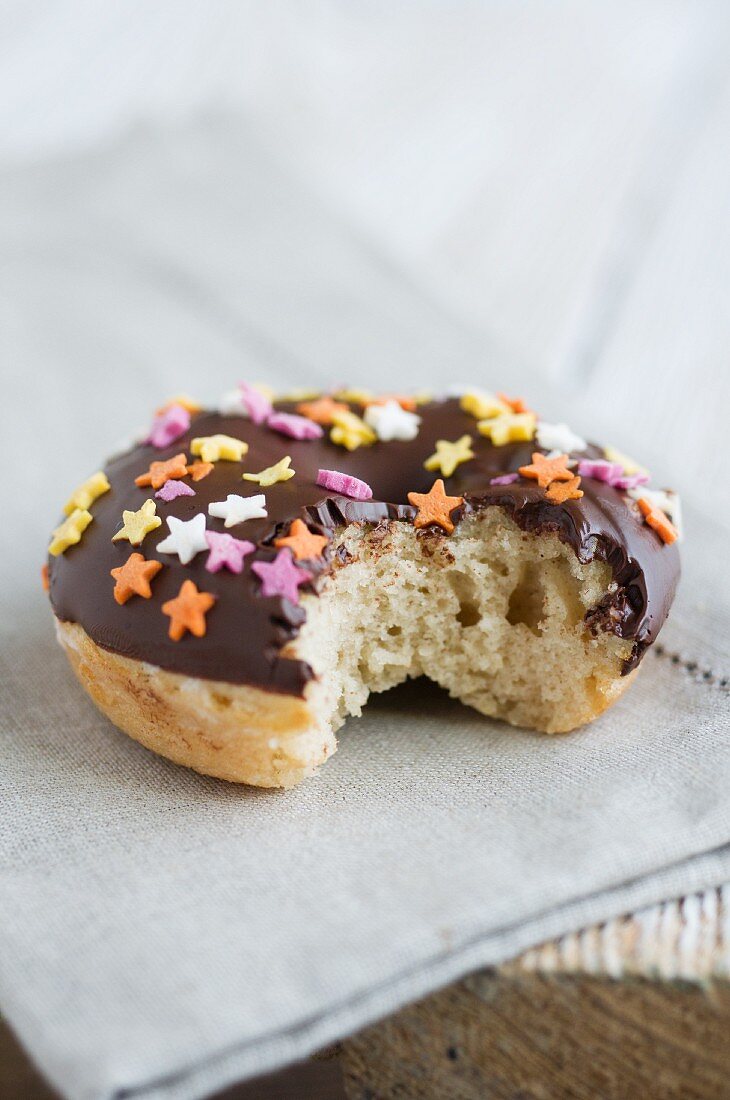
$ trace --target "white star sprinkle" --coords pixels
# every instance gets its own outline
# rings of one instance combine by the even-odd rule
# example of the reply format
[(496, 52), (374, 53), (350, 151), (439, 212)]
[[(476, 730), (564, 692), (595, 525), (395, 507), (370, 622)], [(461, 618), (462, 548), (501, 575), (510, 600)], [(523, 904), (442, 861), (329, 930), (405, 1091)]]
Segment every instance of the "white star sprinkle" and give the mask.
[(205, 537), (206, 525), (206, 519), (204, 513), (199, 513), (188, 521), (183, 521), (171, 516), (167, 517), (167, 522), (170, 533), (166, 539), (159, 543), (156, 548), (158, 552), (177, 554), (182, 564), (188, 564), (198, 553), (210, 549)]
[(223, 394), (219, 403), (218, 410), (221, 415), (235, 415), (245, 417), (249, 416), (248, 411), (244, 403), (242, 391), (238, 387)]
[(654, 507), (664, 512), (669, 517), (677, 531), (679, 538), (682, 534), (682, 517), (680, 496), (673, 490), (652, 490), (642, 487), (628, 490), (628, 495), (635, 500), (645, 498)]
[(209, 505), (208, 511), (211, 516), (224, 520), (224, 527), (229, 528), (250, 519), (267, 518), (264, 493), (248, 497), (244, 497), (236, 494), (229, 494), (225, 501), (214, 502)]
[(576, 451), (584, 451), (587, 446), (586, 441), (571, 430), (565, 423), (555, 424), (539, 421), (537, 425), (536, 436), (539, 447), (546, 450), (569, 454)]
[(379, 439), (383, 441), (401, 440), (410, 441), (416, 438), (421, 420), (419, 416), (403, 409), (396, 400), (388, 400), (382, 405), (370, 404), (364, 414), (365, 421), (376, 433)]

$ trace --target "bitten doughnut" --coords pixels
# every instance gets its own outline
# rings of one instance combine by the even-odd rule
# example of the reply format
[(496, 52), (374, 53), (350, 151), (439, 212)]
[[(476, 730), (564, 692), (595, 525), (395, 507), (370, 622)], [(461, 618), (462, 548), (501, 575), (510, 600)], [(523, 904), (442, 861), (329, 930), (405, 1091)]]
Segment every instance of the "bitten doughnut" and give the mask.
[(550, 734), (572, 730), (597, 717), (623, 693), (668, 614), (679, 575), (679, 501), (673, 492), (648, 489), (649, 473), (617, 451), (589, 444), (564, 424), (546, 423), (519, 399), (477, 390), (442, 399), (341, 390), (276, 398), (262, 387), (241, 384), (212, 412), (181, 396), (157, 411), (147, 437), (114, 457), (72, 493), (52, 538), (44, 574), (60, 640), (82, 685), (111, 721), (147, 748), (205, 774), (264, 787), (291, 787), (313, 772), (336, 748), (335, 732), (349, 715), (359, 715), (369, 694), (424, 674), (485, 715)]

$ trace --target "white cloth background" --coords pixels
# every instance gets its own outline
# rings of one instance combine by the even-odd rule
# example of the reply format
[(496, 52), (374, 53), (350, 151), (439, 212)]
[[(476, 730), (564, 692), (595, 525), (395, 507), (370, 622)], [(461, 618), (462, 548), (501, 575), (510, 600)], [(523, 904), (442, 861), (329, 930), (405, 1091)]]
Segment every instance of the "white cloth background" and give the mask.
[[(3, 6), (8, 33), (0, 38), (0, 289), (5, 453), (12, 465), (4, 493), (0, 793), (0, 1006), (48, 1077), (70, 1098), (193, 1097), (304, 1053), (454, 976), (589, 921), (730, 878), (728, 591), (723, 577), (728, 483), (713, 472), (728, 395), (727, 330), (728, 27), (723, 6), (708, 4), (560, 5), (549, 18), (541, 5), (204, 5), (89, 5)], [(669, 625), (630, 695), (588, 732), (552, 741), (482, 720), (419, 683), (375, 702), (319, 777), (291, 794), (240, 790), (180, 771), (116, 734), (78, 691), (55, 644), (38, 576), (49, 529), (68, 490), (166, 395), (184, 388), (211, 400), (240, 377), (262, 377), (282, 386), (347, 380), (434, 388), (464, 378), (524, 391), (544, 411), (647, 457), (690, 499), (684, 583)]]

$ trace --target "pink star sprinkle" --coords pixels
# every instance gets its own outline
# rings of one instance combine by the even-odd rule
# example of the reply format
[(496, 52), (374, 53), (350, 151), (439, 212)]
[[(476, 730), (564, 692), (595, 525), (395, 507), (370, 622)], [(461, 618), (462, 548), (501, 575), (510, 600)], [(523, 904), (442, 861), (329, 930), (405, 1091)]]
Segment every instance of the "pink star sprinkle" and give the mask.
[(621, 464), (599, 459), (599, 460), (584, 459), (579, 461), (578, 466), (578, 476), (592, 478), (613, 485), (617, 479), (623, 477), (623, 467)]
[(373, 491), (369, 485), (356, 477), (332, 470), (319, 469), (316, 481), (318, 485), (356, 500), (363, 501), (371, 499), (373, 495)]
[(270, 401), (260, 392), (245, 382), (239, 384), (243, 404), (246, 409), (251, 420), (257, 425), (264, 423), (273, 412), (273, 408)]
[(294, 564), (291, 552), (288, 548), (282, 548), (272, 562), (253, 562), (251, 569), (261, 581), (260, 595), (265, 597), (280, 596), (289, 600), (295, 604), (299, 604), (299, 595), (298, 588), (311, 579), (311, 574), (304, 569)]
[(516, 473), (511, 473), (509, 474), (503, 475), (490, 479), (490, 485), (508, 485), (514, 483), (519, 479), (519, 475)]
[(156, 448), (163, 449), (177, 440), (188, 431), (191, 421), (190, 412), (181, 405), (173, 404), (155, 417), (150, 434), (145, 442), (151, 443)]
[(640, 486), (648, 484), (650, 479), (648, 474), (644, 473), (635, 473), (637, 474), (623, 476), (616, 479), (611, 483), (616, 489), (627, 490), (636, 488)]
[(255, 544), (246, 540), (240, 540), (226, 533), (206, 531), (205, 538), (210, 550), (205, 567), (210, 573), (216, 573), (225, 567), (232, 573), (240, 574), (243, 569), (243, 561), (244, 557), (255, 550)]
[(169, 479), (163, 485), (155, 494), (156, 498), (169, 502), (181, 496), (196, 496), (195, 491), (187, 484), (179, 479)]
[(267, 418), (267, 426), (280, 433), (296, 440), (311, 440), (321, 438), (324, 433), (322, 428), (313, 421), (301, 416), (283, 412), (274, 412)]

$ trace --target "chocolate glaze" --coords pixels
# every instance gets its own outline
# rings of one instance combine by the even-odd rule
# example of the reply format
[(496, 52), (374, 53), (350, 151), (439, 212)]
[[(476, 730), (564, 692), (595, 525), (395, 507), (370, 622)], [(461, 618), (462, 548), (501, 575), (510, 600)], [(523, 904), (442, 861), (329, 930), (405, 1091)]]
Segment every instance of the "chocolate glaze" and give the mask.
[[(595, 559), (609, 563), (617, 589), (586, 617), (592, 631), (608, 630), (635, 643), (623, 671), (634, 668), (666, 619), (680, 573), (677, 545), (667, 545), (645, 524), (626, 494), (594, 479), (582, 478), (583, 497), (558, 506), (549, 503), (535, 481), (522, 480), (507, 486), (489, 486), (489, 479), (529, 463), (536, 444), (529, 442), (495, 447), (477, 433), (475, 419), (461, 410), (457, 399), (430, 403), (418, 409), (423, 421), (416, 440), (382, 442), (350, 452), (324, 439), (298, 442), (241, 417), (204, 412), (194, 417), (189, 433), (163, 452), (143, 444), (111, 460), (105, 469), (112, 489), (90, 506), (94, 519), (78, 545), (49, 560), (50, 598), (57, 618), (79, 623), (97, 644), (114, 652), (187, 675), (253, 685), (279, 693), (299, 695), (314, 674), (307, 663), (281, 657), (279, 651), (296, 634), (305, 617), (302, 608), (280, 598), (262, 598), (250, 563), (274, 558), (273, 539), (286, 531), (292, 518), (303, 517), (316, 532), (328, 534), (345, 522), (375, 524), (384, 519), (411, 522), (416, 511), (406, 502), (408, 491), (428, 492), (437, 474), (424, 470), (423, 461), (434, 451), (436, 439), (455, 440), (465, 433), (472, 436), (476, 457), (460, 466), (445, 483), (447, 494), (465, 496), (464, 513), (495, 505), (504, 509), (524, 531), (537, 534), (555, 532), (584, 564)], [(132, 598), (123, 607), (114, 602), (111, 569), (123, 563), (133, 549), (127, 541), (111, 542), (126, 509), (136, 510), (154, 491), (137, 487), (133, 480), (155, 460), (165, 460), (184, 450), (190, 457), (190, 439), (220, 433), (247, 440), (250, 449), (243, 463), (220, 461), (208, 477), (192, 484), (196, 496), (156, 502), (163, 525), (146, 537), (139, 551), (166, 564), (154, 580), (152, 599)], [(257, 551), (246, 558), (243, 574), (206, 572), (204, 552), (184, 567), (176, 555), (156, 554), (157, 544), (168, 535), (166, 515), (188, 520), (201, 511), (206, 514), (208, 530), (224, 531), (223, 521), (208, 517), (208, 504), (234, 492), (246, 496), (260, 491), (257, 484), (241, 480), (242, 471), (257, 471), (274, 464), (288, 453), (297, 476), (265, 490), (269, 518), (248, 521), (229, 533), (258, 543)], [(161, 603), (175, 596), (186, 578), (219, 598), (207, 617), (208, 631), (200, 640), (189, 634), (177, 644), (168, 638), (169, 619), (161, 612)], [(373, 488), (373, 499), (362, 503), (329, 493), (315, 484), (318, 468), (338, 469), (363, 479)], [(331, 568), (327, 550), (318, 572)], [(586, 454), (594, 458), (602, 453), (591, 446)]]

